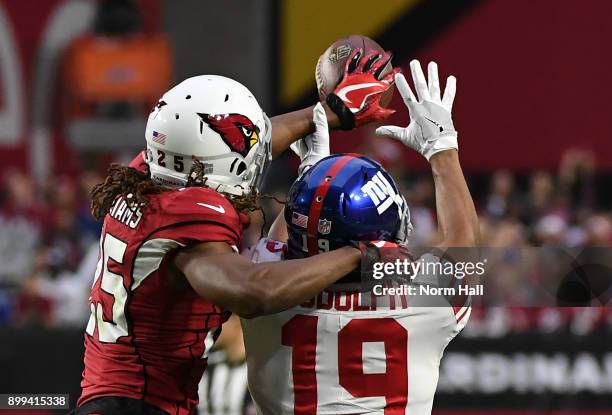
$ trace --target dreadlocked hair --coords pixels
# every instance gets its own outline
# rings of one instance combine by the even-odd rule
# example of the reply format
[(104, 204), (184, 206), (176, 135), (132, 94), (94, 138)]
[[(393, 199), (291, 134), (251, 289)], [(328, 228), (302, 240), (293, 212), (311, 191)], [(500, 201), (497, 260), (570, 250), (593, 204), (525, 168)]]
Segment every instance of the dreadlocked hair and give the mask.
[(119, 165), (115, 163), (109, 168), (107, 177), (105, 181), (96, 185), (92, 190), (90, 195), (92, 199), (91, 208), (91, 212), (94, 217), (99, 220), (103, 218), (110, 210), (116, 199), (121, 196), (127, 198), (129, 209), (136, 209), (146, 205), (147, 201), (147, 195), (160, 193), (166, 189), (151, 180), (148, 170), (143, 172), (131, 167)]
[[(158, 194), (169, 189), (158, 184), (151, 179), (148, 169), (141, 171), (134, 168), (113, 163), (109, 169), (107, 178), (104, 182), (96, 185), (91, 192), (92, 199), (91, 212), (96, 219), (100, 220), (109, 212), (116, 199), (121, 196), (127, 198), (129, 209), (136, 209), (147, 205), (147, 195)], [(266, 222), (265, 212), (258, 202), (263, 199), (272, 199), (283, 205), (287, 202), (280, 200), (273, 195), (259, 194), (253, 186), (249, 194), (238, 196), (226, 196), (237, 212), (245, 213), (257, 211), (262, 211), (264, 222), (262, 233)], [(189, 172), (186, 187), (208, 187), (204, 163), (194, 157), (192, 167)]]

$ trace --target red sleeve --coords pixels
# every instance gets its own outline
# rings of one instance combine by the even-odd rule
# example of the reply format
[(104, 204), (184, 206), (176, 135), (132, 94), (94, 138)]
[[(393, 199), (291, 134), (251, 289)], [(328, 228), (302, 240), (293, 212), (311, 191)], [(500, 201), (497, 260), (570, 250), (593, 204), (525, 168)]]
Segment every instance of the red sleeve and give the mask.
[(162, 207), (164, 216), (168, 219), (167, 224), (159, 232), (172, 234), (172, 239), (185, 245), (191, 245), (197, 243), (222, 241), (234, 246), (239, 247), (242, 234), (242, 227), (239, 215), (227, 198), (217, 192), (207, 188), (187, 188), (173, 192), (164, 199), (164, 203)]
[(146, 169), (146, 163), (144, 159), (145, 152), (144, 150), (139, 152), (137, 156), (130, 162), (128, 166), (134, 168), (138, 170), (143, 171)]
[(240, 242), (241, 235), (234, 232), (232, 230), (220, 223), (190, 222), (185, 223), (177, 223), (172, 226), (161, 228), (156, 231), (154, 235), (151, 235), (150, 239), (156, 239), (160, 238), (167, 239), (177, 242), (180, 246), (185, 247), (193, 246), (201, 243), (210, 242), (224, 242), (238, 251)]

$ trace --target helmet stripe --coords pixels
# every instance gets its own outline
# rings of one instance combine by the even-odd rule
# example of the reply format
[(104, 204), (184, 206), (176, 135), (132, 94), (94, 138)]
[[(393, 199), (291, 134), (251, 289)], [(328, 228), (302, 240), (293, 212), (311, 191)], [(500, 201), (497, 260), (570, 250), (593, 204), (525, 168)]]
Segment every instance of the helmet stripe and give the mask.
[[(330, 167), (323, 177), (317, 188), (309, 210), (307, 229), (307, 240), (308, 252), (310, 256), (318, 254), (318, 245), (317, 241), (318, 231), (318, 224), (325, 197), (335, 177), (348, 162), (359, 155), (351, 153), (338, 158)], [(328, 176), (331, 180), (325, 180)]]

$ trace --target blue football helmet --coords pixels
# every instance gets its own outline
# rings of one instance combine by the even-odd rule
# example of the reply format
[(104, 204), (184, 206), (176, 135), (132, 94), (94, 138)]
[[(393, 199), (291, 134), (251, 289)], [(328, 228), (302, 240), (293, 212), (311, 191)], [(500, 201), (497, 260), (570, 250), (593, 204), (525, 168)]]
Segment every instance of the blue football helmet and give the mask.
[(397, 186), (391, 177), (380, 164), (362, 155), (350, 153), (328, 156), (315, 164), (292, 185), (285, 209), (285, 217), (289, 234), (287, 258), (300, 258), (335, 249), (348, 245), (350, 241), (383, 240), (405, 244), (411, 231), (410, 216), (408, 207)]

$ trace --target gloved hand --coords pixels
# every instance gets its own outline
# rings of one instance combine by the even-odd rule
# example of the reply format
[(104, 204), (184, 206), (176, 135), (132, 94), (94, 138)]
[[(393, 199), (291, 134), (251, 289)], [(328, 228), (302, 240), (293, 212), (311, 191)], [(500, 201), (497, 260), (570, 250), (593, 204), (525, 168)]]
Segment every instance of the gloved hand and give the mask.
[(377, 120), (384, 120), (395, 112), (395, 110), (383, 108), (380, 103), (383, 93), (390, 89), (394, 82), (394, 75), (400, 72), (400, 68), (396, 68), (379, 80), (380, 74), (392, 57), (391, 52), (386, 52), (381, 55), (374, 52), (363, 57), (363, 49), (355, 49), (347, 60), (343, 77), (333, 92), (326, 97), (327, 104), (339, 118), (342, 130), (349, 130), (366, 123)]
[(413, 259), (408, 249), (405, 245), (397, 243), (385, 241), (355, 241), (352, 246), (359, 248), (362, 254), (361, 263), (361, 274), (363, 286), (367, 289), (369, 285), (378, 284), (385, 277), (396, 279), (395, 273), (385, 273), (380, 267), (382, 263), (393, 263), (397, 260), (403, 261), (405, 259), (412, 261)]
[(458, 149), (457, 132), (454, 127), (451, 115), (452, 106), (456, 90), (456, 79), (453, 75), (448, 77), (443, 97), (441, 99), (437, 65), (434, 61), (428, 64), (428, 85), (418, 60), (412, 60), (410, 66), (413, 80), (418, 96), (418, 101), (410, 88), (405, 78), (402, 74), (395, 75), (396, 84), (410, 115), (410, 123), (407, 127), (391, 126), (384, 126), (377, 128), (376, 134), (391, 137), (397, 139), (421, 154), (429, 161), (434, 154), (448, 149)]
[(313, 110), (313, 121), (315, 125), (315, 131), (311, 134), (291, 144), (290, 148), (300, 157), (301, 163), (298, 170), (299, 175), (303, 174), (309, 168), (323, 158), (330, 155), (329, 142), (329, 133), (327, 120), (327, 116), (322, 104), (318, 103)]
[(362, 260), (365, 259), (369, 262), (393, 262), (398, 254), (403, 254), (408, 252), (406, 246), (402, 244), (388, 241), (377, 240), (375, 241), (353, 241), (351, 245), (357, 248), (362, 252)]

